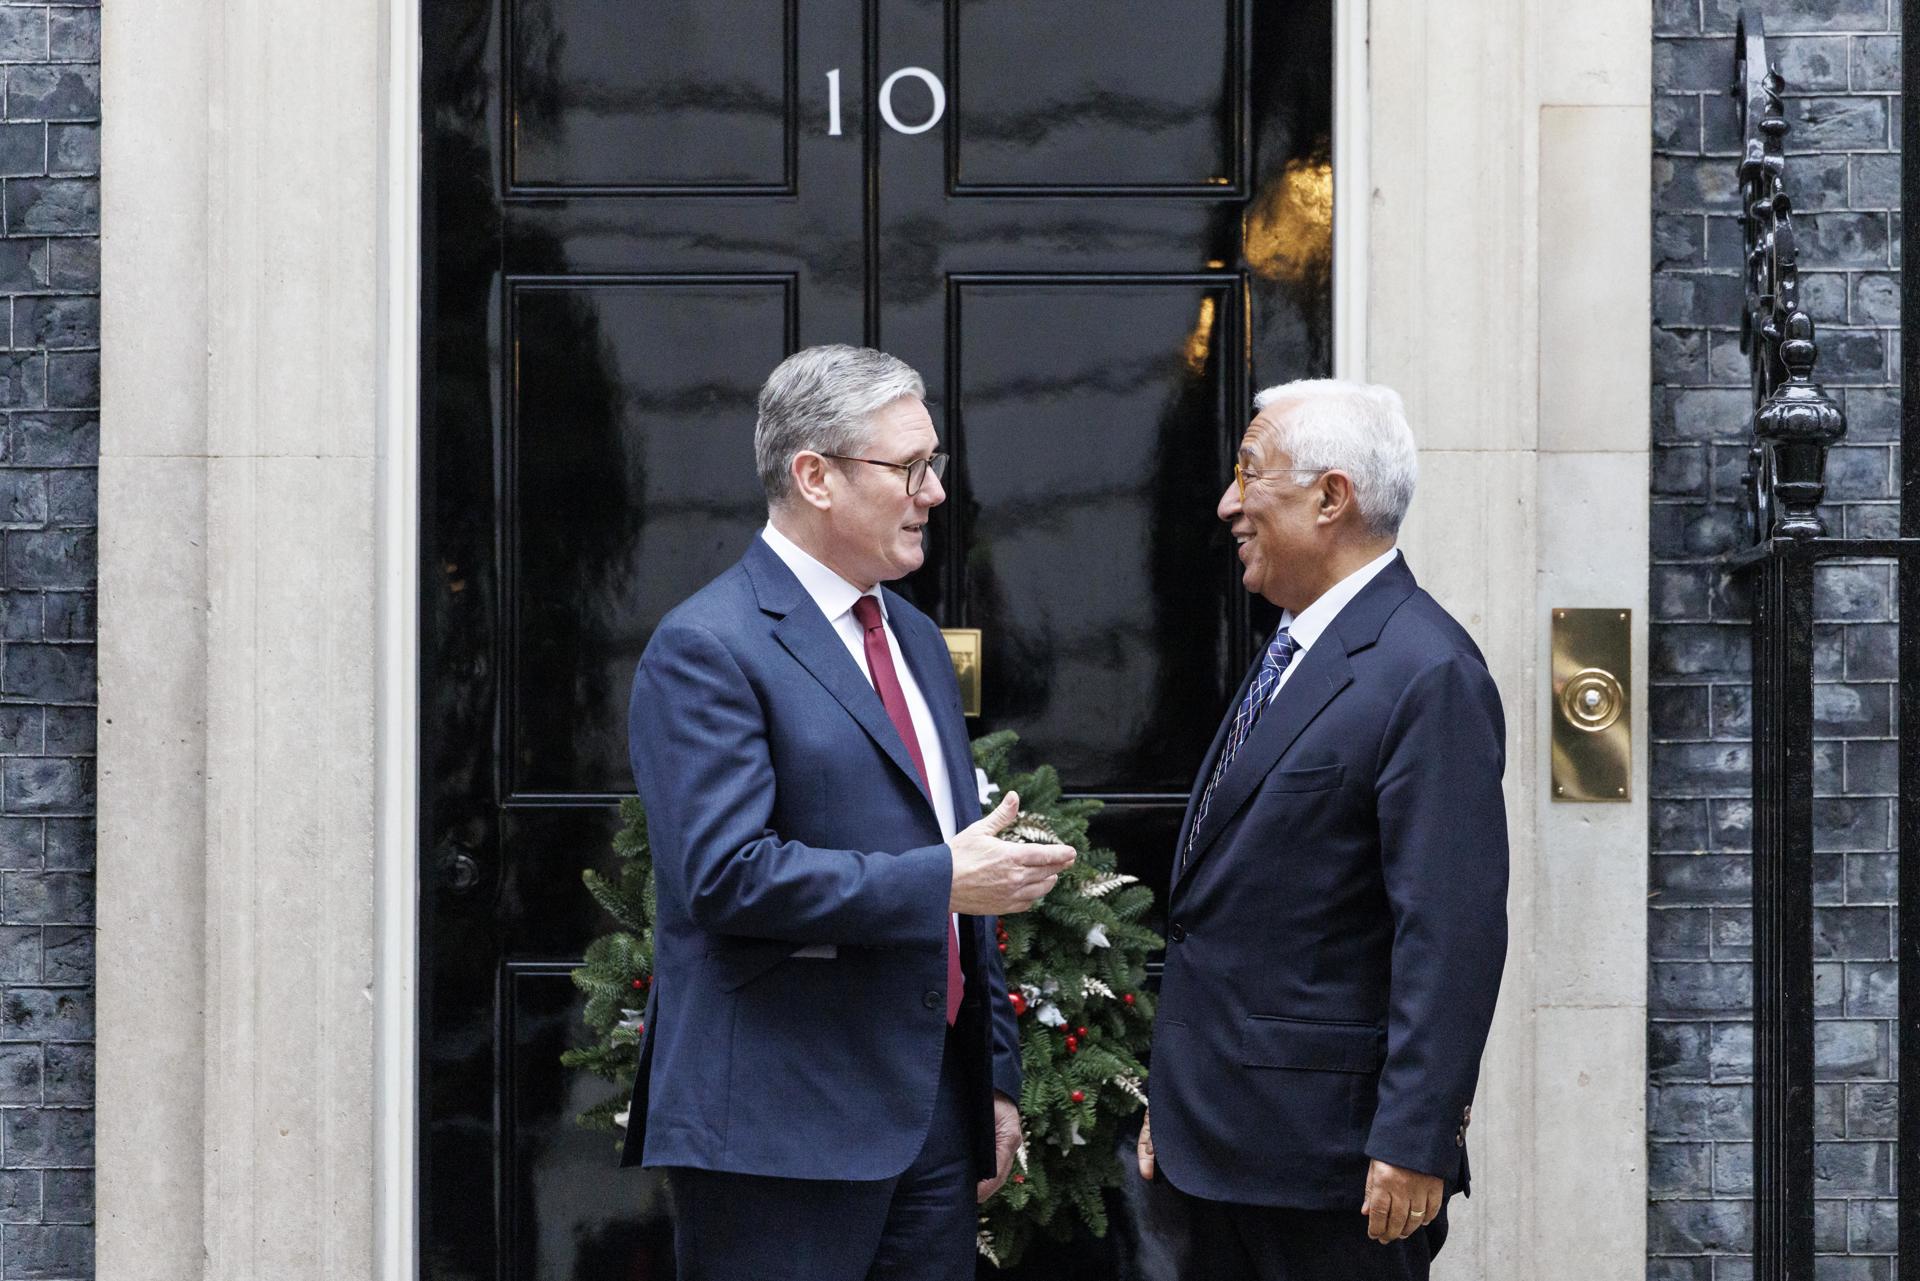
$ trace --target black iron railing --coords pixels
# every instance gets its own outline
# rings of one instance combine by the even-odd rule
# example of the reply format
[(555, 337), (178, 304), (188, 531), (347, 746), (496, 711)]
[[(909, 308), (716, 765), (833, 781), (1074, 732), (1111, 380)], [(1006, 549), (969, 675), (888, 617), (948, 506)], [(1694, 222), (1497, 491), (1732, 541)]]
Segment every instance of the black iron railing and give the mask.
[[(1813, 597), (1816, 565), (1825, 560), (1888, 559), (1896, 561), (1900, 610), (1899, 753), (1901, 803), (1897, 830), (1900, 904), (1920, 904), (1920, 753), (1909, 727), (1920, 726), (1920, 648), (1905, 620), (1920, 617), (1920, 365), (1912, 340), (1902, 344), (1902, 536), (1870, 539), (1830, 537), (1821, 513), (1827, 450), (1845, 437), (1845, 415), (1813, 377), (1818, 354), (1815, 325), (1802, 305), (1792, 207), (1786, 188), (1783, 79), (1769, 58), (1759, 14), (1743, 8), (1738, 25), (1735, 88), (1745, 139), (1739, 167), (1747, 255), (1742, 347), (1750, 362), (1753, 402), (1745, 497), (1749, 545), (1728, 558), (1729, 569), (1747, 576), (1752, 598), (1755, 1131), (1755, 1274), (1758, 1281), (1813, 1281), (1815, 1196), (1813, 927), (1814, 655)], [(1900, 1281), (1920, 1281), (1920, 1092), (1902, 1090), (1898, 1112), (1899, 1272)], [(1920, 1000), (1920, 928), (1900, 935), (1899, 1062), (1920, 1064)], [(1903, 154), (1920, 156), (1920, 121), (1910, 69), (1902, 130)], [(1902, 267), (1903, 332), (1920, 312), (1920, 275), (1910, 263)], [(1915, 234), (1920, 174), (1909, 164), (1903, 177), (1903, 229)], [(1920, 0), (1902, 0), (1906, 23), (1920, 22)]]

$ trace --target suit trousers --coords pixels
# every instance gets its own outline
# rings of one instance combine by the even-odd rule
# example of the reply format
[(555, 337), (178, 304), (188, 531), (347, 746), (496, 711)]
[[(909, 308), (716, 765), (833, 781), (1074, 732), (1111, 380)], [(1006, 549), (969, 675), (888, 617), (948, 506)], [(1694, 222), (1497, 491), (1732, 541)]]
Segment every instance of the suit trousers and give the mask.
[(875, 1182), (791, 1179), (675, 1167), (666, 1171), (675, 1213), (677, 1275), (680, 1281), (972, 1281), (975, 1275), (977, 1216), (972, 1140), (963, 1063), (949, 1031), (929, 1133), (918, 1156), (900, 1176)]
[(1368, 1219), (1359, 1212), (1360, 1193), (1357, 1188), (1354, 1209), (1339, 1211), (1310, 1210), (1224, 1203), (1184, 1194), (1191, 1232), (1191, 1250), (1182, 1281), (1427, 1281), (1430, 1262), (1445, 1242), (1448, 1226), (1444, 1208), (1435, 1221), (1404, 1240), (1383, 1244), (1367, 1236)]

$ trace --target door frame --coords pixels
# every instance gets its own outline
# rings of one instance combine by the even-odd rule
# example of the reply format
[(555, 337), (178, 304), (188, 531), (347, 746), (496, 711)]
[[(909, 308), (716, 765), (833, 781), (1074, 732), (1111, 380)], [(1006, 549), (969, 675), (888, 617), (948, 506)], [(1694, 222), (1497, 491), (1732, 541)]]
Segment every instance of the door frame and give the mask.
[[(419, 849), (418, 840), (419, 448), (421, 88), (420, 0), (390, 0), (387, 17), (381, 198), (379, 356), (377, 556), (376, 884), (374, 1106), (375, 1259), (382, 1281), (415, 1281), (419, 1273), (417, 1170), (417, 993)], [(1335, 0), (1333, 301), (1334, 370), (1337, 377), (1364, 379), (1367, 363), (1369, 86), (1368, 63), (1369, 0)]]

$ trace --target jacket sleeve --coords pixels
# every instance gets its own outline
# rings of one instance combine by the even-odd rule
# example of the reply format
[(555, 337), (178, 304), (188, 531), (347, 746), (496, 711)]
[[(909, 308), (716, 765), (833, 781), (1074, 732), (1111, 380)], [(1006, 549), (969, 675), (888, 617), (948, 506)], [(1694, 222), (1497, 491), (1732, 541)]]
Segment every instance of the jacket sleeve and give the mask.
[(987, 947), (987, 995), (992, 1033), (992, 1087), (1017, 1103), (1020, 1099), (1022, 1082), (1021, 1053), (1017, 1018), (1008, 999), (1008, 990), (999, 950), (992, 943), (996, 936), (997, 917), (982, 917)]
[(1495, 1005), (1506, 950), (1507, 834), (1501, 779), (1504, 766), (1504, 722), (1497, 690), (1484, 665), (1470, 652), (1454, 652), (1423, 670), (1408, 684), (1389, 719), (1378, 773), (1377, 800), (1384, 880), (1394, 922), (1386, 1058), (1366, 1153), (1376, 1160), (1458, 1181), (1465, 1123)]
[(775, 782), (762, 703), (734, 657), (711, 631), (696, 625), (669, 623), (657, 631), (638, 668), (630, 708), (629, 743), (636, 784), (646, 811), (661, 894), (685, 903), (693, 923), (710, 932), (795, 942), (940, 947), (947, 928), (952, 872), (951, 852), (944, 843), (895, 853), (822, 848), (783, 838), (772, 829)]

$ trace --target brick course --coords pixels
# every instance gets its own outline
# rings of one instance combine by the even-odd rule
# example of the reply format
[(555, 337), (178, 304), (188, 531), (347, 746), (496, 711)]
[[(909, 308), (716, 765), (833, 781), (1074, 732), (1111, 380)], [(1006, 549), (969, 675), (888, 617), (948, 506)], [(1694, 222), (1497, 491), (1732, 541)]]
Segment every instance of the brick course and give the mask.
[[(1744, 289), (1734, 167), (1741, 146), (1729, 89), (1737, 0), (1656, 0), (1654, 41), (1651, 800), (1649, 1175), (1649, 1281), (1748, 1281), (1753, 1237), (1750, 695), (1746, 595), (1714, 562), (1742, 538), (1740, 487), (1748, 409), (1747, 370), (1736, 339)], [(1816, 589), (1816, 1148), (1819, 1275), (1880, 1280), (1893, 1275), (1894, 965), (1894, 685), (1897, 641), (1893, 579), (1886, 563), (1824, 567)], [(1820, 331), (1819, 376), (1848, 408), (1850, 435), (1829, 461), (1827, 519), (1832, 533), (1864, 537), (1898, 532), (1898, 12), (1885, 0), (1776, 0), (1763, 4), (1771, 52), (1789, 85), (1788, 188), (1795, 204), (1804, 296)]]

